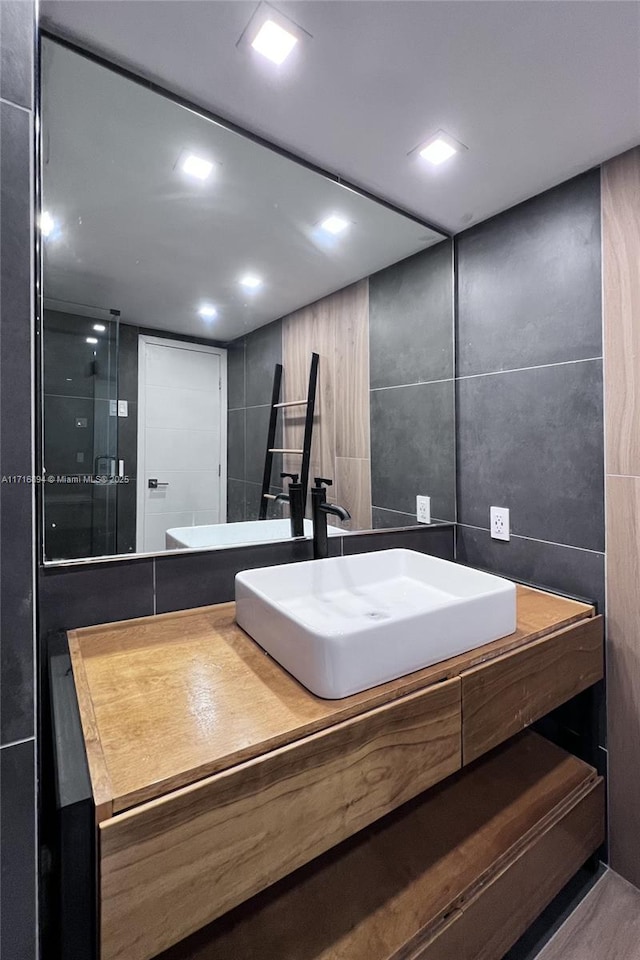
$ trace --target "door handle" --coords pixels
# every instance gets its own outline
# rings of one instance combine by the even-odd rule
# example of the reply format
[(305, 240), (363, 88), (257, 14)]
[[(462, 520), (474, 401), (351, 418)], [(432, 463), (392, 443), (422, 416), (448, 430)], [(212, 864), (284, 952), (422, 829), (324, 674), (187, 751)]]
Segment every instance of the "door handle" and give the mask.
[(150, 478), (148, 481), (148, 487), (151, 489), (155, 489), (159, 487), (165, 487), (170, 484), (167, 482), (159, 482), (157, 478)]

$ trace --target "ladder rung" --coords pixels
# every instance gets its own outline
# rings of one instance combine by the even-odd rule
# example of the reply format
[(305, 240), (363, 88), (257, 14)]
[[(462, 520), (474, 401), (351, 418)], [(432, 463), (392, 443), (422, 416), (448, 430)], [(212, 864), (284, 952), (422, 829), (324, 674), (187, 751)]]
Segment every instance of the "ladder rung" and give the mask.
[(275, 409), (304, 405), (305, 407), (308, 403), (308, 400), (299, 400), (282, 402), (274, 404)]
[(276, 498), (276, 496), (271, 494), (263, 494), (263, 498), (267, 500), (275, 500)]
[(295, 454), (301, 455), (305, 452), (301, 449), (274, 448), (270, 448), (269, 453)]

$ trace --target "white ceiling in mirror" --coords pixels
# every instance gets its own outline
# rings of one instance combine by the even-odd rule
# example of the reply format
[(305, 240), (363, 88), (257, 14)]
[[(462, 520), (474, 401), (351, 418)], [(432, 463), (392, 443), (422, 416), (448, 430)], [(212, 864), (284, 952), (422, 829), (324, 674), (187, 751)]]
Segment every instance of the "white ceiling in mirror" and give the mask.
[(58, 44), (43, 41), (42, 106), (43, 146), (43, 206), (47, 228), (44, 245), (44, 294), (51, 300), (117, 309), (127, 323), (226, 341), (289, 313), (440, 240), (441, 236), (418, 222), (365, 197)]
[[(279, 67), (236, 43), (255, 9), (253, 2), (136, 0), (116, 4), (109, 0), (43, 0), (40, 7), (44, 23), (142, 74), (429, 220), (455, 232), (540, 192), (640, 142), (640, 3), (609, 0), (539, 2), (535, 0), (422, 2), (346, 0), (273, 0), (275, 7), (311, 34), (312, 40)], [(469, 147), (469, 151), (436, 168), (408, 162), (407, 153), (440, 128)]]

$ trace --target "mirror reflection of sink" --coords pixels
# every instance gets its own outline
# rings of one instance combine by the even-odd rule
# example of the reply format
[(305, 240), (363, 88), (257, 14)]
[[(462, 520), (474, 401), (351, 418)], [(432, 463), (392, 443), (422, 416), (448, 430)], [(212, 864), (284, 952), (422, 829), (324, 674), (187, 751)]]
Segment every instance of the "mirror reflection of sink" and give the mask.
[[(167, 549), (178, 549), (182, 548), (203, 549), (221, 548), (239, 545), (253, 545), (258, 543), (291, 540), (291, 525), (289, 519), (268, 519), (270, 520), (235, 522), (167, 529), (165, 537)], [(304, 519), (304, 537), (311, 537), (313, 533), (312, 520)], [(328, 536), (339, 536), (345, 532), (339, 527), (328, 527)]]
[(237, 624), (311, 692), (326, 699), (338, 699), (397, 678), (515, 632), (516, 626), (516, 586), (505, 579), (410, 550), (399, 549), (243, 571), (235, 577)]

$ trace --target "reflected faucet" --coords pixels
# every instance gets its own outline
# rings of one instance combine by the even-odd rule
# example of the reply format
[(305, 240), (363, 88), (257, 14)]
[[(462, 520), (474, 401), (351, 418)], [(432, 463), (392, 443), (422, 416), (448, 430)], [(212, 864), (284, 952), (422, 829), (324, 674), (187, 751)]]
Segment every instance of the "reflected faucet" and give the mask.
[(290, 511), (291, 538), (299, 538), (304, 536), (304, 514), (305, 510), (303, 485), (298, 480), (298, 474), (286, 473), (281, 473), (281, 479), (289, 478), (290, 482), (288, 488), (289, 494), (280, 493), (275, 496), (275, 502), (289, 503)]
[(328, 503), (326, 499), (326, 491), (325, 486), (332, 486), (333, 480), (317, 477), (313, 479), (315, 484), (311, 491), (313, 530), (313, 559), (323, 559), (328, 557), (328, 546), (327, 515), (333, 515), (344, 521), (350, 520), (351, 516), (348, 510), (341, 506)]

